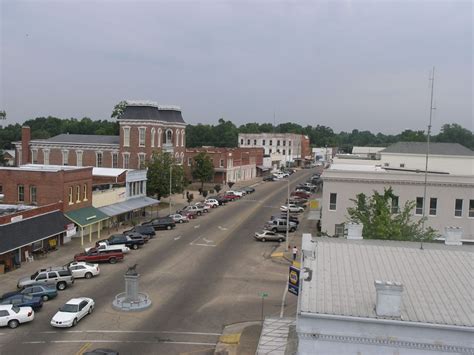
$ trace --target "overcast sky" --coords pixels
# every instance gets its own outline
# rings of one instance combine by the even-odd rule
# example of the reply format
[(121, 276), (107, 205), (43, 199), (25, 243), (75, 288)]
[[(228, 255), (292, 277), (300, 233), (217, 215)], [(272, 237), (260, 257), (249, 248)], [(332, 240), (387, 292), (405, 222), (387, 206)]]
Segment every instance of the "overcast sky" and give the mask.
[(274, 112), (277, 124), (290, 121), (303, 125), (328, 125), (336, 131), (357, 129), (395, 133), (405, 129), (424, 130), (428, 123), (430, 90), (429, 71), (435, 66), (435, 111), (433, 126), (435, 133), (443, 123), (456, 122), (473, 130), (472, 2), (455, 0), (401, 1), (234, 1), (17, 1), (1, 0), (1, 85), (0, 108), (7, 111), (7, 124), (42, 116), (108, 119), (115, 104), (124, 99), (144, 99), (181, 106), (184, 119), (189, 124), (203, 123), (216, 124), (220, 116), (238, 125), (250, 122), (273, 122)]

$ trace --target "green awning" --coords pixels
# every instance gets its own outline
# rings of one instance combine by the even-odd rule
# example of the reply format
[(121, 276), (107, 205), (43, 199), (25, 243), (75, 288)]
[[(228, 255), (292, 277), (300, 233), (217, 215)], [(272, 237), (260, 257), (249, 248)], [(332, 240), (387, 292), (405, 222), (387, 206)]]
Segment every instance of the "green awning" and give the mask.
[(108, 219), (109, 217), (98, 209), (93, 207), (87, 207), (76, 210), (65, 213), (65, 216), (72, 221), (82, 227), (85, 227), (99, 222), (100, 221)]

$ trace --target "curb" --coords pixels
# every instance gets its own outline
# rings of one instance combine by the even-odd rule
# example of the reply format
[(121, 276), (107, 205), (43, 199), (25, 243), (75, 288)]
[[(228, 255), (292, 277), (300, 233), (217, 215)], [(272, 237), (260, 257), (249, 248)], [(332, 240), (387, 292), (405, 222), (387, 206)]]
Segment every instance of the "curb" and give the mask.
[[(262, 321), (249, 321), (247, 322), (237, 323), (226, 325), (223, 330), (215, 349), (214, 354), (217, 355), (237, 355), (239, 352), (239, 346), (241, 342), (244, 330), (248, 327), (262, 324)], [(255, 345), (258, 346), (258, 344)], [(256, 346), (255, 349), (256, 352)]]

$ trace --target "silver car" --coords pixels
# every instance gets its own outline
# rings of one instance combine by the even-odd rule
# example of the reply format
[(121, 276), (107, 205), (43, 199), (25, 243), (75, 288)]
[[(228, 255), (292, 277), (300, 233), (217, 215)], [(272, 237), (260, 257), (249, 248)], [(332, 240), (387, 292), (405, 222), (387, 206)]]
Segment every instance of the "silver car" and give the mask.
[(272, 231), (266, 230), (261, 231), (263, 232), (256, 232), (255, 235), (255, 239), (264, 242), (268, 240), (271, 241), (276, 241), (280, 242), (285, 241), (286, 237), (283, 235)]

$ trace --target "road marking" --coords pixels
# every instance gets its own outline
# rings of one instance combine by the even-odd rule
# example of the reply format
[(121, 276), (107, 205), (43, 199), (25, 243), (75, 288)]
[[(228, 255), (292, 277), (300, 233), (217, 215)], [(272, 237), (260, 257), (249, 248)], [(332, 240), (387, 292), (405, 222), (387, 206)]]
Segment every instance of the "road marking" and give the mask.
[(192, 244), (198, 246), (212, 247), (216, 247), (218, 245), (213, 245), (205, 244), (195, 243), (197, 244)]
[(174, 240), (178, 240), (183, 236), (178, 236), (174, 238)]
[[(189, 332), (183, 331), (185, 332), (173, 331), (142, 331), (136, 330), (138, 331), (130, 330), (104, 330), (92, 330), (74, 331), (80, 333), (113, 333), (122, 334), (126, 333), (135, 334), (141, 333), (148, 334), (155, 334), (159, 333), (166, 334), (196, 335), (213, 336), (219, 336), (223, 333), (201, 332)], [(56, 331), (43, 331), (38, 333), (42, 334), (53, 333), (59, 333)]]
[(211, 243), (214, 241), (210, 240), (209, 240), (205, 238), (202, 239), (207, 243)]
[(22, 342), (22, 344), (39, 344), (52, 343), (57, 344), (78, 343), (82, 343), (85, 341), (89, 343), (122, 343), (143, 344), (159, 344), (163, 343), (166, 344), (189, 345), (215, 346), (218, 344), (217, 343), (199, 342), (188, 342), (182, 341), (162, 340), (144, 341), (134, 340), (117, 340), (91, 339), (89, 340), (54, 340), (46, 342), (47, 341), (32, 341)]
[(200, 226), (201, 225), (197, 225), (193, 227), (196, 229), (200, 227)]
[(77, 355), (81, 355), (92, 345), (89, 341), (88, 343), (85, 343), (79, 350), (76, 354)]
[(225, 231), (229, 229), (221, 226), (217, 226), (219, 227), (217, 228), (223, 231)]

